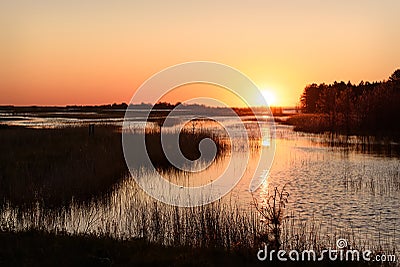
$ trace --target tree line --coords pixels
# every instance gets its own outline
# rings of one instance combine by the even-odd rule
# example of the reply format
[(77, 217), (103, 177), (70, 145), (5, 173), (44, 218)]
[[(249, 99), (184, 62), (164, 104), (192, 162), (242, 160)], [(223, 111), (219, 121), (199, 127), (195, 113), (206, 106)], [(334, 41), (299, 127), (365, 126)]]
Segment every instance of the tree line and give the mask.
[(324, 130), (332, 133), (393, 136), (400, 137), (400, 69), (397, 69), (388, 79), (380, 82), (366, 82), (362, 81), (357, 85), (350, 82), (335, 82), (332, 84), (311, 84), (306, 86), (300, 98), (300, 106), (303, 113), (314, 114), (318, 114), (318, 118), (319, 127), (323, 126)]

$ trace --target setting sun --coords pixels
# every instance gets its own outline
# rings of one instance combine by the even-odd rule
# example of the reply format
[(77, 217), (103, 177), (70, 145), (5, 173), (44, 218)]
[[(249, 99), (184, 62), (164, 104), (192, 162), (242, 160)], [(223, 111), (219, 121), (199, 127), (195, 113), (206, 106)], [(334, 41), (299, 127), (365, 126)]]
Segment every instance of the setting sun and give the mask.
[(244, 1), (184, 1), (28, 0), (0, 1), (0, 266), (83, 265), (165, 265), (190, 266), (231, 264), (236, 266), (287, 265), (338, 266), (363, 265), (400, 267), (400, 124), (396, 122), (400, 116), (400, 0), (364, 1), (280, 1), (266, 0)]
[(270, 90), (262, 90), (261, 92), (265, 100), (269, 106), (274, 105), (276, 102), (276, 98), (274, 93)]

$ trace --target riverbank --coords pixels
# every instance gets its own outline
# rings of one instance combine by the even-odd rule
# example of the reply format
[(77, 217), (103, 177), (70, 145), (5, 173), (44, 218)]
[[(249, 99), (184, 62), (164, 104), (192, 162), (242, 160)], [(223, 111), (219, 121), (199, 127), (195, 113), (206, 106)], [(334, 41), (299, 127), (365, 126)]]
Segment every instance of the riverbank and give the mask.
[(355, 125), (344, 126), (341, 124), (332, 122), (332, 118), (327, 115), (323, 114), (305, 114), (298, 114), (289, 116), (286, 120), (280, 120), (279, 123), (290, 125), (294, 127), (294, 131), (299, 131), (309, 133), (321, 134), (326, 133), (336, 135), (359, 136), (374, 137), (374, 139), (385, 142), (400, 142), (400, 132), (389, 130), (382, 128), (372, 128), (366, 129), (358, 127)]

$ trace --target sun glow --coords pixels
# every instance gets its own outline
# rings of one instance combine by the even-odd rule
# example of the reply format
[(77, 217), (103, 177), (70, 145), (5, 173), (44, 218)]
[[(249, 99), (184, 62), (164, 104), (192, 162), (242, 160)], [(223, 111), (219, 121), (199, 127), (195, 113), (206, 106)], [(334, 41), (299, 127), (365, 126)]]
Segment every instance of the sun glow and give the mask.
[(261, 90), (261, 92), (265, 100), (269, 106), (271, 106), (275, 104), (276, 103), (276, 99), (275, 95), (272, 91), (268, 90)]

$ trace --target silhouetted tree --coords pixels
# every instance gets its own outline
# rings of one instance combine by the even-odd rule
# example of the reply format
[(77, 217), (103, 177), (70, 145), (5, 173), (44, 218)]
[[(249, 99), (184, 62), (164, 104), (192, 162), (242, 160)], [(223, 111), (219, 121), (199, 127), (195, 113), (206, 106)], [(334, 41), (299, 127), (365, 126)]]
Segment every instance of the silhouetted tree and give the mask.
[(301, 105), (303, 112), (308, 113), (315, 113), (317, 110), (317, 102), (319, 98), (320, 91), (317, 84), (313, 83), (315, 84), (307, 85), (306, 87), (301, 98)]
[(337, 82), (327, 85), (323, 83), (318, 85), (314, 83), (306, 86), (300, 100), (303, 113), (317, 113), (321, 114), (320, 119), (314, 121), (326, 126), (325, 130), (332, 133), (353, 134), (360, 134), (389, 135), (400, 139), (400, 124), (393, 122), (393, 117), (397, 119), (400, 115), (400, 68), (391, 75), (387, 81), (369, 83), (362, 81), (358, 85), (354, 85), (349, 82)]
[(391, 76), (389, 77), (389, 81), (400, 81), (400, 69), (396, 69), (398, 70), (395, 70)]

